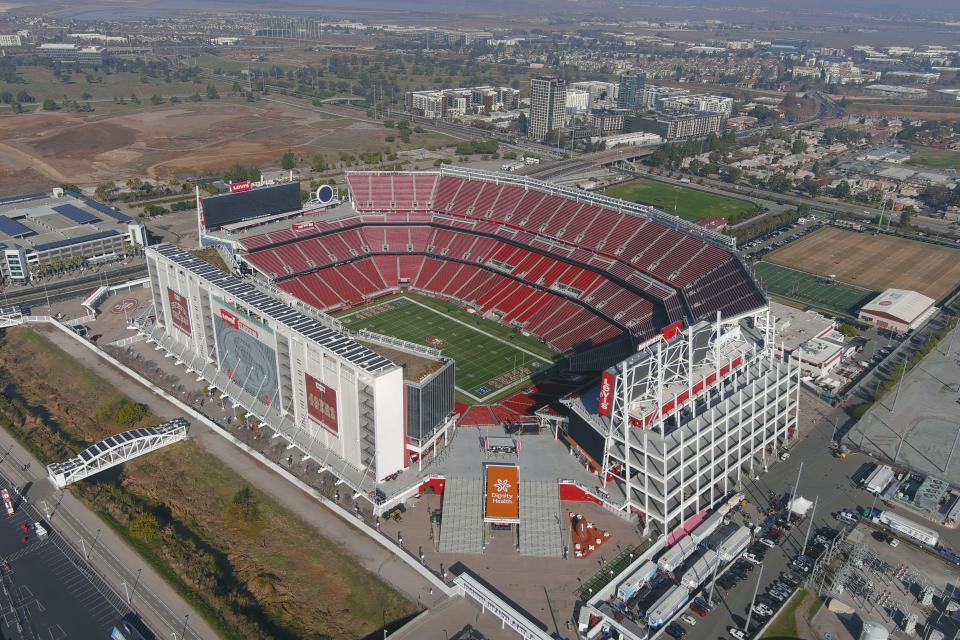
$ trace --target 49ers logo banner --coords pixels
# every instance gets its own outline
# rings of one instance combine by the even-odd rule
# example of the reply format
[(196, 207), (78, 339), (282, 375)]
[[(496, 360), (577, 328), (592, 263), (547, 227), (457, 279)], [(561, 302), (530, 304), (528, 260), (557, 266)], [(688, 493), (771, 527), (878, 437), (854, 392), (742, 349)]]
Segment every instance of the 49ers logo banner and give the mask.
[(333, 433), (338, 435), (338, 422), (336, 398), (336, 391), (317, 380), (309, 374), (305, 374), (307, 406), (308, 414), (310, 418)]
[(172, 323), (187, 335), (191, 335), (191, 325), (188, 300), (183, 296), (169, 288), (168, 289), (168, 298)]

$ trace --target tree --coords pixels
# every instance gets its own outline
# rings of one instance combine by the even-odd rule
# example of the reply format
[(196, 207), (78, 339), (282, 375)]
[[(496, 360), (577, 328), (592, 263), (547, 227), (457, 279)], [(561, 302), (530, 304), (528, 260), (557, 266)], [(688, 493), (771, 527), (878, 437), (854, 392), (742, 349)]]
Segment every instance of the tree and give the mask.
[(793, 141), (791, 150), (793, 154), (801, 154), (805, 152), (807, 148), (807, 144), (800, 138), (797, 138)]
[(849, 197), (851, 192), (851, 188), (849, 184), (846, 180), (841, 180), (834, 189), (834, 195), (839, 198), (844, 199)]
[(151, 97), (151, 104), (155, 106), (162, 104), (164, 100), (162, 96), (158, 94), (153, 94)]
[(792, 187), (792, 180), (783, 173), (777, 173), (770, 177), (767, 182), (767, 188), (778, 193), (782, 193), (788, 190)]
[(151, 542), (156, 539), (159, 533), (159, 524), (156, 517), (152, 513), (146, 512), (142, 512), (130, 520), (128, 527), (130, 535), (145, 542)]
[(851, 338), (856, 337), (859, 333), (856, 327), (848, 323), (844, 323), (840, 325), (838, 330), (845, 336)]
[(104, 201), (108, 200), (114, 188), (114, 184), (110, 182), (105, 182), (97, 185), (95, 192), (97, 199)]
[(42, 106), (44, 111), (51, 111), (58, 110), (61, 108), (53, 99), (48, 98), (43, 101)]
[(517, 119), (517, 131), (520, 136), (526, 136), (528, 132), (528, 118), (524, 112), (521, 112)]
[(725, 168), (725, 175), (724, 177), (727, 182), (734, 183), (738, 182), (742, 176), (742, 171), (739, 167), (730, 166)]
[(211, 84), (208, 84), (206, 90), (206, 96), (208, 100), (215, 100), (220, 98), (219, 94), (215, 85)]
[(296, 165), (296, 161), (294, 153), (288, 149), (283, 155), (281, 159), (281, 168), (285, 170), (290, 170), (294, 169)]
[(249, 487), (245, 486), (236, 492), (231, 500), (224, 509), (224, 520), (226, 525), (234, 530), (248, 535), (256, 533), (259, 527), (262, 516), (257, 498)]
[(131, 427), (142, 420), (147, 414), (148, 410), (147, 406), (143, 404), (125, 401), (122, 401), (116, 409), (113, 418), (114, 423), (123, 427)]
[(5, 92), (0, 93), (0, 101), (4, 104), (10, 104), (14, 101), (14, 97), (12, 93), (8, 91), (3, 91)]

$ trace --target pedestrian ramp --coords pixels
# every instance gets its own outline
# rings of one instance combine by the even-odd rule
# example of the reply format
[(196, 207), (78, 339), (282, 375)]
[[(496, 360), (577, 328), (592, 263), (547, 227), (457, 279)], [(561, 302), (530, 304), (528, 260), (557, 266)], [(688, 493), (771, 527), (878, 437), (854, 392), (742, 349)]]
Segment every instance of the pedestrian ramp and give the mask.
[(440, 553), (481, 554), (483, 550), (483, 480), (479, 477), (467, 477), (465, 478), (448, 478), (444, 485), (442, 516), (440, 531), (439, 549)]
[(559, 484), (555, 481), (542, 481), (526, 480), (520, 483), (519, 500), (520, 523), (519, 528), (519, 551), (521, 555), (528, 556), (560, 558), (563, 554), (563, 530), (560, 507)]

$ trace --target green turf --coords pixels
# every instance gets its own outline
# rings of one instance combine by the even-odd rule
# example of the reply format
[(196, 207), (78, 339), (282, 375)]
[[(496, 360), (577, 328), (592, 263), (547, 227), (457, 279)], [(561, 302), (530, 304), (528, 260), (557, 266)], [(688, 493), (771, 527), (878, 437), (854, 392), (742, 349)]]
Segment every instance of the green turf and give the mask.
[(960, 152), (946, 149), (941, 149), (930, 147), (918, 147), (912, 147), (909, 163), (913, 165), (929, 168), (938, 169), (951, 169), (960, 170)]
[(760, 262), (755, 265), (756, 272), (766, 290), (775, 295), (791, 300), (811, 305), (829, 311), (834, 311), (848, 315), (854, 315), (859, 308), (876, 295), (875, 291), (842, 283), (823, 276), (808, 273), (768, 262)]
[(748, 218), (756, 209), (755, 205), (746, 201), (649, 180), (636, 180), (611, 187), (606, 190), (607, 196), (655, 206), (669, 213), (674, 213), (688, 220), (698, 220), (706, 217), (717, 216), (733, 221)]
[[(507, 390), (524, 384), (534, 372), (548, 368), (555, 355), (540, 344), (495, 323), (464, 311), (456, 306), (420, 296), (408, 294), (382, 301), (342, 316), (340, 320), (351, 330), (365, 329), (427, 346), (435, 346), (456, 362), (457, 389), (473, 401), (489, 401)], [(436, 344), (431, 338), (443, 340), (446, 344)], [(517, 373), (514, 377), (509, 377), (512, 371)]]

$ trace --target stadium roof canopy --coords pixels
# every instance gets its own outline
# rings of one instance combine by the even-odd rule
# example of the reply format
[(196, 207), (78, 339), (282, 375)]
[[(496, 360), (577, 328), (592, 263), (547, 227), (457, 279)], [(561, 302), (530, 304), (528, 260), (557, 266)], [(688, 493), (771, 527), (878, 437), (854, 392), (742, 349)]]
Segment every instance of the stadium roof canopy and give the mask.
[(935, 300), (916, 291), (890, 288), (886, 290), (876, 298), (861, 308), (861, 313), (891, 319), (908, 325), (913, 323), (931, 308), (934, 304)]

